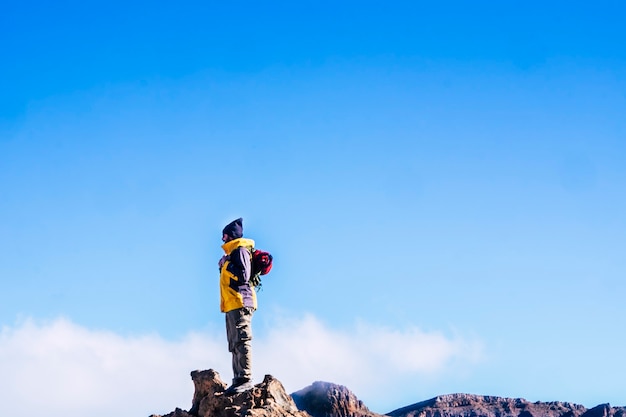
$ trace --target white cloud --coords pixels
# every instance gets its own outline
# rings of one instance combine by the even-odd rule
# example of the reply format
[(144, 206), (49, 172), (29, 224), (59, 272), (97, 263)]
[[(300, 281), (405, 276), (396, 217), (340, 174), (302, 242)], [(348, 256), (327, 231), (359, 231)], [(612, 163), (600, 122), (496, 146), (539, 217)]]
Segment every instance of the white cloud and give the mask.
[(36, 414), (76, 416), (87, 414), (93, 416), (119, 415), (122, 410), (124, 415), (146, 416), (152, 413), (172, 411), (176, 406), (190, 408), (193, 390), (189, 373), (203, 364), (208, 366), (211, 362), (228, 360), (222, 344), (206, 335), (191, 334), (182, 340), (173, 342), (164, 340), (156, 335), (149, 335), (138, 337), (123, 337), (111, 332), (89, 330), (62, 318), (49, 323), (37, 324), (30, 320), (14, 328), (3, 327), (0, 335), (0, 402), (6, 415), (23, 416)]
[[(194, 388), (189, 375), (191, 370), (214, 368), (227, 383), (231, 376), (229, 356), (223, 334), (193, 333), (180, 340), (170, 341), (155, 335), (124, 337), (112, 332), (84, 328), (60, 317), (52, 322), (39, 323), (29, 320), (12, 327), (3, 327), (0, 333), (0, 402), (3, 406), (3, 414), (19, 417), (36, 414), (45, 414), (50, 417), (89, 415), (94, 417), (115, 415), (146, 416), (152, 413), (166, 413), (177, 407), (189, 409)], [(359, 393), (371, 391), (401, 375), (431, 374), (445, 371), (452, 361), (473, 362), (480, 352), (479, 346), (459, 339), (448, 339), (439, 333), (426, 333), (414, 328), (401, 331), (360, 324), (351, 332), (340, 332), (327, 327), (313, 316), (278, 320), (272, 331), (254, 341), (255, 378), (260, 381), (264, 374), (271, 374), (281, 380), (289, 393), (302, 388), (317, 380), (322, 380), (342, 384)]]
[(482, 344), (476, 341), (467, 341), (459, 337), (449, 338), (438, 332), (426, 333), (415, 327), (400, 330), (360, 323), (350, 332), (342, 332), (328, 328), (313, 316), (308, 316), (280, 321), (266, 339), (255, 342), (255, 350), (259, 357), (257, 367), (272, 374), (282, 381), (288, 391), (293, 392), (308, 385), (317, 380), (332, 382), (347, 386), (362, 398), (385, 395), (384, 386), (397, 388), (397, 382), (400, 378), (420, 376), (430, 378), (438, 374), (450, 372), (455, 365), (465, 366), (474, 364), (482, 358)]

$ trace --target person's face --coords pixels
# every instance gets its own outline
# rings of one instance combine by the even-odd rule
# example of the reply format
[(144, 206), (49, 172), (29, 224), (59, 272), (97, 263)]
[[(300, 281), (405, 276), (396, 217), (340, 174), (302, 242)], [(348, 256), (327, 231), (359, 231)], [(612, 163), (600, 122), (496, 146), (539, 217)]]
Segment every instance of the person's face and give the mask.
[(225, 243), (233, 239), (227, 234), (223, 234), (222, 239), (223, 242)]

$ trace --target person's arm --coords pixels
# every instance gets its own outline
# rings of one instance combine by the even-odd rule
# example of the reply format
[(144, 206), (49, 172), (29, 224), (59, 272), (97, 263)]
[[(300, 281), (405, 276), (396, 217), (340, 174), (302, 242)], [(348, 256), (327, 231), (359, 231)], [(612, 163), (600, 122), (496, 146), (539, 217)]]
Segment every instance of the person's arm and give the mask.
[(251, 254), (245, 247), (239, 247), (231, 252), (230, 257), (230, 264), (232, 268), (231, 272), (237, 277), (240, 285), (248, 283), (250, 278), (251, 270)]

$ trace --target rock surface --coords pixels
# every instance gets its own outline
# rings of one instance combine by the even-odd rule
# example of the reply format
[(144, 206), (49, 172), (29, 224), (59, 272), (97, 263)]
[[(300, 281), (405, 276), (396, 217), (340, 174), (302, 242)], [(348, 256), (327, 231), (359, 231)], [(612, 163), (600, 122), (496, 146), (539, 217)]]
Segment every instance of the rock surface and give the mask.
[(195, 390), (191, 409), (187, 411), (178, 408), (174, 411), (164, 416), (153, 415), (152, 417), (239, 417), (243, 416), (254, 417), (311, 417), (305, 412), (298, 410), (291, 396), (286, 393), (282, 384), (276, 379), (270, 375), (266, 375), (263, 382), (254, 386), (250, 391), (226, 397), (223, 392), (227, 386), (221, 379), (218, 373), (212, 369), (205, 371), (193, 371), (191, 375)]
[(294, 400), (299, 409), (305, 410), (314, 417), (379, 417), (383, 415), (372, 412), (349, 390), (346, 387), (326, 382), (318, 382), (292, 394)]
[(607, 404), (603, 404), (588, 410), (584, 406), (565, 402), (536, 402), (532, 403), (527, 400), (465, 394), (451, 394), (436, 397), (431, 399), (398, 409), (386, 414), (392, 417), (626, 417), (626, 407), (611, 407)]

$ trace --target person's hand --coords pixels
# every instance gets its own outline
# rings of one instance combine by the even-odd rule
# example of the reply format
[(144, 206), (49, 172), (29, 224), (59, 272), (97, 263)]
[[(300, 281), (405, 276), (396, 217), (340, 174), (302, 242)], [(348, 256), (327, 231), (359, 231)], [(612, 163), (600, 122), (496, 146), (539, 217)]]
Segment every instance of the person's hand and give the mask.
[(221, 269), (223, 265), (226, 261), (229, 258), (227, 257), (229, 256), (225, 255), (219, 260), (218, 265), (220, 269)]

